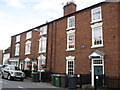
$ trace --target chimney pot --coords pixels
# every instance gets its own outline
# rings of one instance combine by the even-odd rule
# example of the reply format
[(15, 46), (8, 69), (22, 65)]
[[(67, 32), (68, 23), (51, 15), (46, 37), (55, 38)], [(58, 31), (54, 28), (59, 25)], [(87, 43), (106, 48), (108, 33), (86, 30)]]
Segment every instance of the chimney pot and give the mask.
[(68, 1), (64, 7), (63, 6), (64, 12), (64, 16), (68, 15), (72, 13), (76, 12), (76, 5), (74, 1), (69, 1), (69, 3)]

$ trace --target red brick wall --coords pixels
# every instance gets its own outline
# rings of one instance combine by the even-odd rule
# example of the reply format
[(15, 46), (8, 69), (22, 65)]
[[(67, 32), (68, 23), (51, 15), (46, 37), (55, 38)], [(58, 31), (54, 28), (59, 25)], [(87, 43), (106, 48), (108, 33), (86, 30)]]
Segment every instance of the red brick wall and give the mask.
[(47, 43), (48, 41), (47, 46), (47, 66), (48, 68), (53, 70), (54, 69), (53, 66), (54, 68), (53, 64), (54, 60), (53, 62), (54, 53), (53, 55), (54, 51), (53, 49), (55, 42), (54, 44), (53, 37), (54, 37), (53, 34), (53, 23), (50, 23), (48, 26), (48, 34)]
[[(32, 38), (27, 40), (26, 40), (26, 32), (20, 34), (21, 38), (20, 36), (20, 43), (19, 41), (20, 45), (20, 52), (19, 57), (20, 55), (20, 60), (23, 60), (28, 57), (28, 58), (33, 59), (39, 58), (38, 57), (38, 49), (39, 45), (38, 47), (39, 43), (38, 45), (39, 41), (39, 32), (33, 31), (32, 32)], [(25, 55), (25, 45), (26, 41), (28, 41), (28, 40), (31, 41), (31, 54), (27, 55)], [(12, 46), (11, 44), (12, 48), (11, 51), (12, 49), (11, 57), (15, 57), (15, 50), (16, 40), (16, 36), (12, 37)]]
[(38, 52), (39, 48), (38, 50), (39, 45), (38, 47), (39, 43), (39, 32), (35, 31), (32, 31), (32, 38), (28, 40), (31, 41), (31, 54), (29, 55), (25, 55), (25, 45), (26, 41), (29, 41), (27, 40), (26, 39), (26, 33), (24, 33), (21, 39), (21, 49), (22, 55), (20, 56), (21, 60), (23, 60), (28, 57), (28, 58), (33, 59), (39, 58), (38, 57)]
[[(98, 48), (91, 48), (92, 44), (92, 30), (90, 26), (91, 24), (91, 9), (93, 8), (89, 8), (78, 13), (74, 14), (76, 18), (76, 30), (75, 35), (76, 40), (75, 47), (75, 51), (68, 52), (66, 51), (67, 45), (67, 36), (66, 31), (67, 21), (67, 17), (64, 18), (54, 22), (53, 25), (55, 25), (53, 28), (53, 34), (55, 33), (55, 35), (53, 35), (53, 40), (54, 42), (52, 45), (53, 50), (51, 51), (53, 52), (52, 59), (52, 67), (54, 72), (59, 73), (65, 73), (66, 71), (66, 56), (75, 56), (75, 74), (86, 73), (90, 73), (91, 67), (91, 61), (88, 57), (90, 54), (96, 50), (99, 50), (105, 53), (105, 73), (108, 75), (118, 75), (118, 4), (116, 3), (106, 3), (108, 4), (103, 4), (101, 5), (102, 9), (102, 15), (103, 21), (102, 19), (103, 25), (103, 33), (104, 47)], [(82, 49), (81, 50), (80, 46), (83, 45), (86, 47)], [(98, 6), (93, 7), (94, 8)], [(51, 27), (52, 29), (52, 24)], [(55, 39), (56, 41), (54, 41)], [(56, 42), (56, 44), (54, 43)]]
[(104, 46), (105, 44), (104, 51), (106, 55), (105, 58), (105, 71), (107, 75), (116, 75), (114, 76), (118, 75), (118, 4), (116, 3), (110, 3), (108, 4), (103, 6), (103, 18), (104, 18), (103, 22), (103, 26), (104, 40)]
[(15, 46), (16, 38), (17, 37), (13, 36), (11, 38), (11, 46), (10, 53), (10, 57), (14, 57), (15, 53)]
[[(118, 14), (119, 14), (118, 19), (118, 24), (119, 22), (118, 27), (118, 37), (119, 39), (120, 37), (120, 1), (119, 4), (118, 11), (119, 9)], [(119, 64), (118, 69), (119, 75), (120, 77), (120, 54), (117, 55), (119, 55), (118, 60), (119, 60), (118, 63)], [(119, 47), (118, 53), (120, 53), (120, 38), (119, 41), (118, 47)]]

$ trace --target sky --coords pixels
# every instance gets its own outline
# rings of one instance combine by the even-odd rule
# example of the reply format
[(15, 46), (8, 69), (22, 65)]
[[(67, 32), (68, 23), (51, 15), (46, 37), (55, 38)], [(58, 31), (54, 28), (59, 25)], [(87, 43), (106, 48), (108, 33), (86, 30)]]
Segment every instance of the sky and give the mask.
[[(63, 16), (63, 7), (66, 3), (67, 2), (72, 0), (0, 0), (0, 50), (4, 50), (10, 47), (11, 41), (11, 36), (15, 35), (28, 30), (40, 25), (45, 24), (43, 23), (49, 22), (58, 18), (59, 18)], [(87, 7), (103, 1), (105, 0), (74, 0), (77, 5), (77, 11)]]

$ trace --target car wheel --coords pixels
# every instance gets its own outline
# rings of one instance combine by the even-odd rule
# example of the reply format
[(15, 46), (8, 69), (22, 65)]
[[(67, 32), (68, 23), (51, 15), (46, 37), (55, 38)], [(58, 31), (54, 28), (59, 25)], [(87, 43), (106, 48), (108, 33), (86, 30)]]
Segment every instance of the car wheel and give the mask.
[(4, 76), (2, 75), (3, 80), (4, 78)]
[(4, 74), (2, 72), (1, 77), (4, 78)]
[(10, 80), (11, 80), (11, 77), (8, 73), (7, 79)]

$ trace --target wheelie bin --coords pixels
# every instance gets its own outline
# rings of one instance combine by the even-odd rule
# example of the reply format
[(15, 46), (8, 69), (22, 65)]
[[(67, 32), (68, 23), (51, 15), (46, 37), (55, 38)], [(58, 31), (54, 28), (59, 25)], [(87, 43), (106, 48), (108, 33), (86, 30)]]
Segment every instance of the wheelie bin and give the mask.
[(55, 74), (54, 78), (55, 76), (55, 85), (56, 87), (60, 87), (61, 86), (61, 82), (60, 75), (59, 74)]
[(61, 75), (61, 86), (62, 88), (66, 88), (68, 85), (68, 77), (65, 75)]
[(76, 89), (77, 87), (77, 82), (76, 84), (77, 78), (77, 76), (73, 75), (69, 75), (68, 78), (68, 82), (69, 80), (68, 84), (68, 88), (71, 89)]
[(32, 79), (32, 82), (39, 82), (39, 73), (37, 72), (32, 72), (32, 77), (31, 75)]

